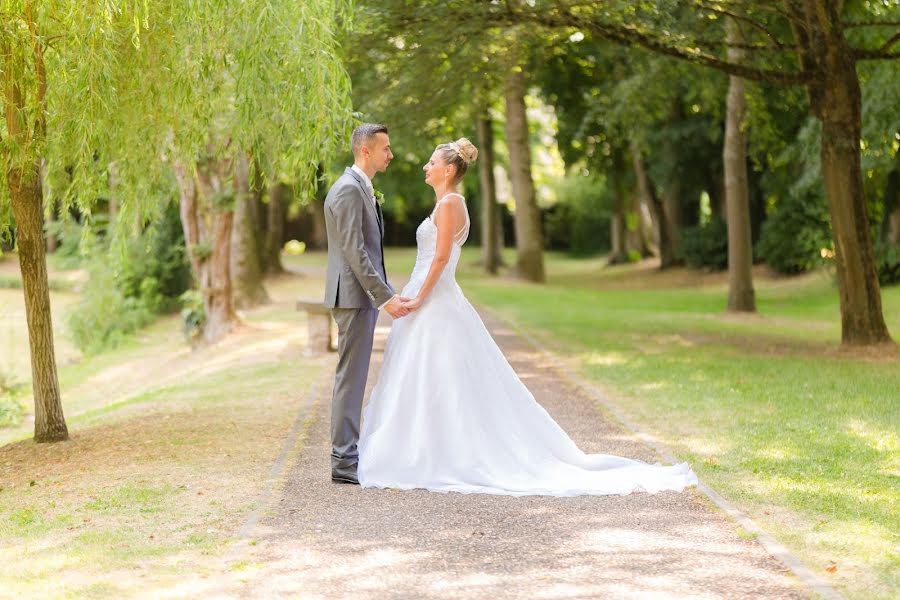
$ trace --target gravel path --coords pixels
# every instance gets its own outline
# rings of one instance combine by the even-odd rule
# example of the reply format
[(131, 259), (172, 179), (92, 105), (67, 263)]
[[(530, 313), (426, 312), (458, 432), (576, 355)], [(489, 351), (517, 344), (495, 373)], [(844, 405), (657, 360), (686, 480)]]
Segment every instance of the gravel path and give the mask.
[[(608, 497), (557, 498), (446, 494), (412, 491), (368, 490), (330, 483), (328, 430), (330, 386), (317, 400), (303, 447), (297, 451), (283, 485), (254, 532), (256, 542), (247, 551), (248, 567), (237, 595), (250, 598), (290, 597), (315, 598), (672, 598), (800, 598), (809, 597), (789, 572), (757, 543), (739, 536), (737, 527), (695, 491)], [(494, 320), (485, 320), (507, 357), (539, 401), (585, 451), (617, 454), (652, 461), (660, 460), (652, 451), (603, 416), (587, 395), (552, 369), (521, 337)], [(370, 386), (376, 377), (389, 321), (378, 330)]]

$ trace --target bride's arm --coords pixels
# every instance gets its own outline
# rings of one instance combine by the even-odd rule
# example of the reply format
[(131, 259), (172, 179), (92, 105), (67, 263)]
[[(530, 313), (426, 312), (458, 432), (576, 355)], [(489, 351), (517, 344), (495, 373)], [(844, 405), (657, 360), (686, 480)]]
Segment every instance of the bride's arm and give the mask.
[(404, 304), (412, 310), (417, 309), (432, 291), (446, 265), (449, 261), (453, 242), (455, 228), (454, 217), (454, 206), (449, 202), (443, 202), (438, 205), (435, 224), (438, 231), (435, 254), (424, 282), (415, 298)]

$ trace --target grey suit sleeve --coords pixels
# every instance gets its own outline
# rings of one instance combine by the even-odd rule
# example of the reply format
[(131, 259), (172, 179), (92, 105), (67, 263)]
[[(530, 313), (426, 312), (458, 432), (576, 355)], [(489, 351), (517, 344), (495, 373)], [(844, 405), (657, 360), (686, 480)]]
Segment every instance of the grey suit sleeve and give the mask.
[(394, 291), (384, 280), (376, 269), (366, 249), (362, 229), (362, 212), (364, 208), (357, 191), (352, 186), (347, 186), (337, 191), (331, 211), (337, 231), (343, 257), (369, 298), (374, 308), (382, 306), (394, 295)]

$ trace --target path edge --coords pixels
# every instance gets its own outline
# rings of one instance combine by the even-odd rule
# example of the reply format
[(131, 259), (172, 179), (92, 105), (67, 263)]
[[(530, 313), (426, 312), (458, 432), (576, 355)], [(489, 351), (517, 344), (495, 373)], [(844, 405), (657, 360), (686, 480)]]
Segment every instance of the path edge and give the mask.
[[(651, 435), (645, 432), (623, 413), (606, 395), (601, 389), (572, 370), (561, 357), (547, 348), (544, 344), (512, 318), (501, 314), (479, 303), (478, 309), (496, 320), (508, 326), (540, 353), (549, 358), (553, 369), (573, 383), (607, 411), (631, 434), (650, 447), (672, 465), (683, 461), (678, 460), (667, 447)], [(846, 600), (839, 592), (817, 575), (796, 556), (745, 513), (698, 478), (697, 491), (704, 495), (716, 506), (747, 531), (755, 535), (757, 540), (767, 552), (789, 569), (801, 583), (821, 597), (830, 600)]]

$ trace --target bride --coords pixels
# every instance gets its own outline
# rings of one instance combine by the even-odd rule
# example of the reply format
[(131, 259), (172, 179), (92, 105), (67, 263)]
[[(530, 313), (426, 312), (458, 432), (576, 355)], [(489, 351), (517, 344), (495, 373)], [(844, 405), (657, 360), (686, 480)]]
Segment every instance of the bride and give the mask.
[(511, 367), (455, 280), (455, 272), (470, 225), (465, 199), (455, 191), (478, 151), (466, 138), (438, 146), (424, 168), (426, 181), (436, 192), (435, 210), (417, 228), (417, 258), (411, 277), (401, 294), (411, 314), (394, 322), (386, 346), (382, 370), (365, 410), (359, 444), (358, 480), (362, 487), (411, 489), (422, 488), (433, 491), (511, 495), (600, 495), (681, 490), (698, 480), (687, 464), (660, 466), (611, 455), (583, 453), (532, 396)]

